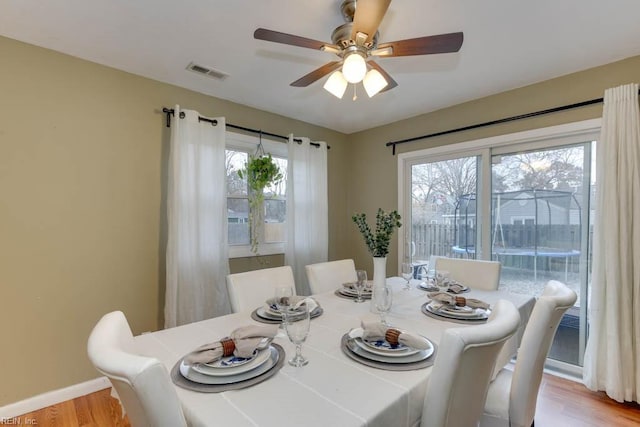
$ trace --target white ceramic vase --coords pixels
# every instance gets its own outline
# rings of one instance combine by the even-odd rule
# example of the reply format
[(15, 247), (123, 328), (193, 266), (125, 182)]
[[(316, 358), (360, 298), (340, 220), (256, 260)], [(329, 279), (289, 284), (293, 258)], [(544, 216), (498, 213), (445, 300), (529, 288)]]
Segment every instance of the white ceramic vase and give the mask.
[(371, 305), (371, 312), (378, 313), (378, 311), (375, 307), (375, 294), (377, 289), (382, 288), (386, 285), (386, 267), (387, 257), (373, 257), (373, 283)]

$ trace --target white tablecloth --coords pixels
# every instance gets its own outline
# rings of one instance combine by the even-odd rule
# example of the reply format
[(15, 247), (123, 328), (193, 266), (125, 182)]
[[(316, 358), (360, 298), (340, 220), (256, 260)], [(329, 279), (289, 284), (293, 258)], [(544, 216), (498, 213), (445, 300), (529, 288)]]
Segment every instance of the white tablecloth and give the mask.
[[(250, 388), (220, 393), (200, 393), (176, 387), (187, 418), (193, 425), (258, 426), (284, 427), (289, 426), (413, 426), (420, 420), (427, 381), (432, 368), (410, 371), (385, 371), (361, 365), (344, 355), (340, 347), (340, 339), (349, 329), (359, 326), (362, 318), (376, 317), (370, 310), (370, 303), (355, 304), (352, 300), (340, 298), (331, 292), (314, 296), (324, 309), (324, 314), (311, 322), (310, 333), (302, 351), (310, 361), (307, 366), (297, 369), (286, 365), (273, 377)], [(169, 371), (181, 357), (202, 344), (214, 341), (226, 335), (236, 327), (254, 322), (247, 311), (135, 337), (136, 351), (140, 354), (159, 358)], [(421, 313), (420, 306), (427, 300), (425, 292), (414, 288), (410, 291), (402, 290), (403, 278), (389, 278), (394, 290), (394, 303), (387, 320), (397, 327), (419, 333), (438, 344), (443, 330), (464, 325), (433, 319)], [(534, 304), (534, 298), (505, 292), (473, 291), (465, 296), (478, 298), (493, 304), (502, 298), (512, 301), (519, 309), (523, 320), (521, 330), (526, 324)], [(500, 366), (504, 365), (515, 352), (519, 338), (511, 341), (505, 348), (501, 357)], [(294, 346), (285, 338), (276, 338), (276, 342), (285, 348), (289, 359), (294, 352)]]

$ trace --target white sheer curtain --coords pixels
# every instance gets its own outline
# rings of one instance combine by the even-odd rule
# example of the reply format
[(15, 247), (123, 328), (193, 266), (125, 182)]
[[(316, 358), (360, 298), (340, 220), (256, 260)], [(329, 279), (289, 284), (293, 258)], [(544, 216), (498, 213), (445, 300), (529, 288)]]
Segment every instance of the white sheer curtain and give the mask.
[(171, 128), (168, 187), (168, 229), (165, 319), (165, 327), (171, 327), (229, 313), (225, 277), (228, 273), (226, 196), (225, 187), (225, 118), (216, 118), (217, 125), (199, 121), (199, 113), (192, 110), (182, 110), (176, 105)]
[(638, 101), (638, 83), (605, 90), (601, 138), (597, 145), (596, 213), (595, 218), (592, 288), (590, 303), (590, 332), (585, 355), (583, 378), (586, 386), (593, 390), (604, 390), (612, 398), (618, 401), (637, 401), (640, 394), (640, 261), (640, 174), (640, 119)]
[(327, 261), (328, 251), (327, 151), (326, 142), (318, 142), (319, 147), (311, 145), (309, 138), (299, 138), (302, 142), (294, 141), (293, 135), (289, 135), (288, 148), (287, 197), (287, 246), (285, 252), (285, 264), (292, 266), (298, 294), (303, 295), (309, 295), (310, 291), (304, 267), (309, 264)]

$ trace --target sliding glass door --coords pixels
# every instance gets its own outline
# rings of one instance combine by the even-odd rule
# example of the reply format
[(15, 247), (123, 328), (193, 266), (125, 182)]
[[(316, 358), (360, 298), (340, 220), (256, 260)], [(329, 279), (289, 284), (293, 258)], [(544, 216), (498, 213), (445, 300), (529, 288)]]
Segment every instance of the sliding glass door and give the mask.
[[(590, 234), (589, 219), (590, 196), (593, 192), (590, 177), (591, 141), (579, 144), (564, 145), (514, 152), (511, 147), (492, 150), (491, 250), (493, 259), (499, 260), (502, 264), (501, 285), (512, 292), (540, 296), (546, 283), (550, 280), (557, 280), (566, 284), (580, 295), (588, 290), (586, 286), (589, 266), (588, 242)], [(549, 358), (576, 365), (581, 365), (582, 349), (585, 333), (580, 321), (587, 313), (579, 297), (577, 304), (567, 312), (561, 322)]]
[(399, 161), (401, 181), (399, 203), (407, 226), (401, 239), (401, 257), (403, 261), (410, 260), (416, 265), (426, 264), (431, 255), (500, 261), (502, 265), (500, 288), (509, 292), (522, 293), (538, 297), (549, 280), (562, 281), (579, 294), (578, 303), (563, 317), (549, 358), (572, 365), (581, 366), (586, 338), (586, 307), (590, 269), (590, 244), (595, 176), (594, 150), (597, 131), (591, 122), (584, 130), (565, 132), (554, 129), (548, 134), (536, 131), (488, 140), (477, 141), (401, 155)]

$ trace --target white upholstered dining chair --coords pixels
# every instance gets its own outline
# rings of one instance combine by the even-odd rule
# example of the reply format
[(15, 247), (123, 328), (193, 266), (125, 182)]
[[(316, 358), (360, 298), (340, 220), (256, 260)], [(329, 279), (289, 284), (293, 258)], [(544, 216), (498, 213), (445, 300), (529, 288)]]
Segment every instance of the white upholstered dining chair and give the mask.
[(497, 357), (507, 339), (515, 333), (520, 323), (520, 316), (517, 308), (510, 301), (500, 300), (495, 305), (488, 321), (484, 324), (446, 330), (442, 335), (432, 373), (429, 379), (422, 414), (421, 427), (464, 427), (477, 426), (481, 418), (488, 386)]
[(470, 288), (482, 290), (497, 290), (499, 285), (501, 265), (498, 261), (490, 261), (467, 259), (440, 257), (435, 257), (435, 262), (436, 270), (443, 270), (449, 272), (449, 277)]
[(121, 311), (114, 311), (103, 316), (96, 325), (89, 336), (87, 349), (89, 358), (96, 369), (109, 378), (119, 397), (133, 427), (178, 427), (187, 425), (175, 388), (164, 365), (155, 358), (144, 357), (131, 352), (133, 336), (127, 320)]
[(524, 332), (520, 348), (517, 357), (514, 370), (501, 369), (495, 380), (490, 384), (481, 425), (485, 427), (533, 427), (538, 392), (542, 377), (544, 364), (550, 350), (555, 333), (564, 314), (575, 303), (577, 296), (575, 292), (562, 283), (552, 280), (547, 283), (541, 297), (537, 300)]
[(252, 310), (264, 304), (266, 300), (274, 296), (275, 288), (279, 286), (292, 286), (294, 294), (296, 294), (295, 283), (291, 266), (278, 267), (262, 269), (226, 275), (226, 283), (232, 310), (235, 313), (245, 311)]
[(317, 294), (332, 291), (339, 288), (344, 283), (357, 281), (355, 265), (353, 259), (342, 259), (344, 260), (333, 261), (313, 264), (305, 266), (306, 273), (310, 288), (312, 294)]

